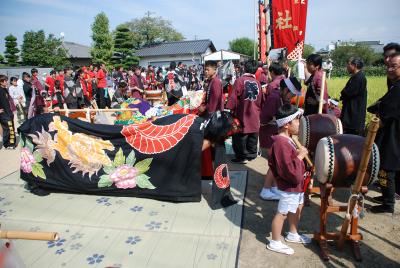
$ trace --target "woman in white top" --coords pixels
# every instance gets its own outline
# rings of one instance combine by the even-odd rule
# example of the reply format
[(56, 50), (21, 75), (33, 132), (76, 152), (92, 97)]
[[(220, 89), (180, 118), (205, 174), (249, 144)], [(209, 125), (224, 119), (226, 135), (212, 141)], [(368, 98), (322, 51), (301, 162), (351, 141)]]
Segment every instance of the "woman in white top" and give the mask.
[(17, 114), (18, 122), (21, 123), (25, 120), (26, 116), (25, 115), (25, 95), (22, 87), (18, 86), (17, 83), (18, 79), (16, 77), (12, 77), (11, 76), (10, 81), (9, 93), (12, 98), (15, 105), (17, 109)]

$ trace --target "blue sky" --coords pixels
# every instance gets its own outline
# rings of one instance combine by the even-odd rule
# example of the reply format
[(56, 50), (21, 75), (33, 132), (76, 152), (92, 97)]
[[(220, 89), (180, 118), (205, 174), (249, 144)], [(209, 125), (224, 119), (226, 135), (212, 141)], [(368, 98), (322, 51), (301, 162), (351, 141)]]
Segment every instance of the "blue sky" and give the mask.
[[(152, 0), (132, 1), (124, 0), (66, 0), (2, 0), (0, 11), (0, 51), (4, 52), (4, 37), (10, 33), (14, 34), (21, 45), (23, 33), (28, 30), (38, 30), (43, 29), (47, 34), (52, 33), (58, 36), (60, 32), (65, 32), (65, 40), (90, 45), (91, 41), (91, 25), (96, 14), (102, 11), (106, 13), (110, 21), (110, 29), (112, 30), (119, 24), (135, 18), (144, 16), (147, 11), (153, 12), (152, 16), (160, 16), (171, 21), (174, 27), (184, 35), (186, 39), (211, 39), (218, 49), (227, 49), (229, 40), (244, 36), (254, 38), (254, 0), (178, 0), (174, 1)], [(379, 40), (385, 43), (392, 41), (400, 42), (400, 33), (397, 29), (400, 22), (398, 12), (400, 8), (400, 0), (309, 0), (306, 37), (306, 43), (312, 44), (317, 48), (325, 47), (331, 41), (352, 39), (358, 41)]]

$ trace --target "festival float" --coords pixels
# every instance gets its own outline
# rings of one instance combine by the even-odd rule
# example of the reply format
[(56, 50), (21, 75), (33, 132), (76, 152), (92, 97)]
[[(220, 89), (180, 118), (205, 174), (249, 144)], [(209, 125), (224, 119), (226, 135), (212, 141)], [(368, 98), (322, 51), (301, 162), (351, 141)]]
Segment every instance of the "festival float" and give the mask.
[(127, 99), (116, 109), (109, 109), (115, 118), (113, 124), (94, 123), (106, 113), (108, 109), (60, 110), (56, 113), (49, 113), (37, 116), (26, 121), (19, 129), (21, 137), (21, 179), (25, 180), (33, 193), (45, 195), (53, 191), (87, 194), (142, 197), (177, 202), (197, 202), (201, 201), (202, 151), (210, 146), (214, 146), (215, 154), (214, 166), (213, 199), (212, 208), (215, 209), (235, 203), (229, 191), (229, 175), (226, 163), (224, 142), (226, 137), (230, 135), (234, 127), (234, 120), (228, 112), (217, 112), (206, 118), (197, 116), (197, 107), (203, 102), (202, 92), (192, 92), (171, 106), (153, 106), (143, 99)]

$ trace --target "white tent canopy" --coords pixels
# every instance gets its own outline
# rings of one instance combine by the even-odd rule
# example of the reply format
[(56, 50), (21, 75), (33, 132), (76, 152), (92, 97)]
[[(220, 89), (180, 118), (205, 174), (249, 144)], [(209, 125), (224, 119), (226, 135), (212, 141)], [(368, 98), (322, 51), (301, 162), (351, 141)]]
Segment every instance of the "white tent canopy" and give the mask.
[(230, 60), (240, 60), (242, 55), (238, 53), (233, 52), (231, 51), (221, 50), (216, 52), (215, 52), (204, 57), (204, 61), (208, 61), (215, 60), (213, 61)]

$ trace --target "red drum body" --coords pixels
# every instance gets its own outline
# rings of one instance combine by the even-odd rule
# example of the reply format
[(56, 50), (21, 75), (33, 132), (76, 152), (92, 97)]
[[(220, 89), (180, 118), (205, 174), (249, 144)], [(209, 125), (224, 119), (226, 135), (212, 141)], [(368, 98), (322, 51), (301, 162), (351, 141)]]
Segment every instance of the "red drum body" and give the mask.
[(161, 104), (163, 101), (163, 94), (162, 90), (146, 90), (144, 91), (145, 97), (145, 99), (151, 103), (153, 105)]
[[(360, 136), (345, 134), (343, 135), (336, 135), (323, 138), (318, 142), (315, 154), (315, 174), (319, 183), (330, 183), (335, 187), (349, 187), (354, 182), (360, 165), (365, 138)], [(373, 180), (377, 179), (380, 165), (379, 151), (377, 146), (374, 143), (365, 177), (362, 185), (365, 186), (369, 185)]]
[(299, 139), (300, 143), (308, 149), (312, 154), (315, 150), (320, 139), (329, 136), (333, 135), (342, 134), (343, 130), (341, 120), (332, 115), (326, 114), (312, 114), (314, 115), (304, 116), (300, 118), (299, 134)]

